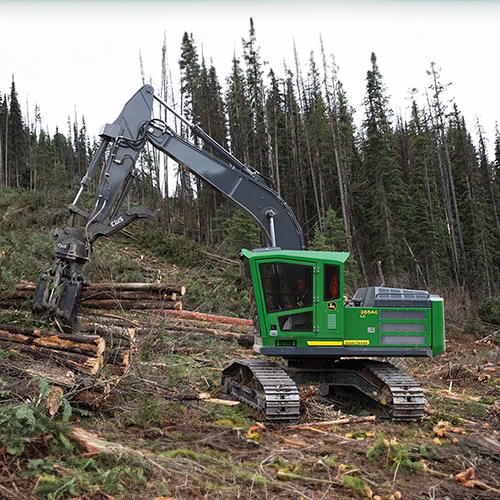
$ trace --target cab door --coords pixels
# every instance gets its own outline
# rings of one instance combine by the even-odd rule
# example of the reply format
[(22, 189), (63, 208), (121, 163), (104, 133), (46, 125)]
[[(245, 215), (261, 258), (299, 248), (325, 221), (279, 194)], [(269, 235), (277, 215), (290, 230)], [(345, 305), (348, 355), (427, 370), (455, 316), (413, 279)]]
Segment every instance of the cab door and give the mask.
[(322, 276), (319, 280), (320, 289), (319, 293), (320, 297), (320, 316), (318, 336), (335, 340), (342, 341), (344, 336), (344, 318), (343, 295), (343, 266), (335, 263), (324, 263), (322, 266)]
[(296, 339), (315, 337), (318, 328), (317, 313), (319, 299), (317, 292), (317, 268), (314, 262), (282, 261), (266, 261), (258, 264), (259, 275), (265, 312), (265, 324), (261, 331), (263, 335), (276, 338), (276, 345), (295, 345)]

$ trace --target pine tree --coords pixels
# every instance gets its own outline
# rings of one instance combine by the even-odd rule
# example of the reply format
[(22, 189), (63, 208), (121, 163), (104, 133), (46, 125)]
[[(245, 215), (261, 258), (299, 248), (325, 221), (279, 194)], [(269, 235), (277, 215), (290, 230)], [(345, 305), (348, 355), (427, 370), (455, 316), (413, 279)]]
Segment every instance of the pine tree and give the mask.
[(197, 109), (198, 96), (200, 91), (200, 67), (198, 55), (193, 36), (185, 32), (183, 36), (181, 47), (181, 57), (179, 61), (179, 66), (181, 73), (181, 85), (182, 105), (183, 113), (186, 117), (190, 118), (193, 123), (199, 123), (199, 109)]
[(309, 233), (309, 227), (310, 221), (313, 221), (313, 225), (317, 223), (321, 224), (323, 215), (320, 191), (317, 180), (317, 172), (320, 160), (320, 156), (311, 136), (314, 130), (311, 131), (307, 123), (311, 113), (310, 105), (318, 98), (317, 88), (318, 90), (317, 72), (314, 66), (308, 75), (317, 81), (306, 84), (302, 75), (298, 53), (294, 45), (294, 53), (296, 73), (296, 80), (298, 99), (300, 110), (297, 132), (297, 137), (301, 139), (301, 143), (298, 144), (299, 148), (299, 155), (304, 155), (306, 168), (308, 173), (302, 180), (300, 188), (305, 195), (305, 199), (306, 213), (315, 215), (311, 216), (306, 216), (305, 234)]
[(327, 105), (328, 114), (335, 161), (338, 184), (338, 193), (340, 200), (341, 212), (343, 216), (345, 230), (348, 240), (349, 251), (352, 252), (352, 233), (351, 229), (352, 219), (347, 200), (347, 168), (345, 158), (341, 153), (340, 137), (339, 130), (339, 121), (337, 91), (340, 85), (337, 76), (337, 67), (334, 59), (332, 55), (333, 66), (330, 77), (323, 46), (323, 42), (321, 38), (321, 46), (323, 62), (325, 97)]
[[(200, 110), (200, 124), (205, 132), (227, 150), (227, 130), (224, 103), (222, 97), (222, 91), (214, 64), (207, 68), (203, 57), (201, 66), (199, 99), (196, 104)], [(198, 208), (200, 231), (200, 240), (211, 246), (218, 243), (215, 239), (214, 226), (218, 207), (222, 204), (227, 204), (227, 200), (211, 186), (197, 179)], [(206, 145), (204, 147), (212, 154), (218, 154)]]
[(87, 170), (90, 160), (90, 145), (88, 136), (84, 117), (82, 117), (82, 125), (75, 136), (76, 172), (76, 176), (78, 180), (82, 178), (85, 174)]
[(319, 224), (325, 215), (328, 204), (338, 207), (338, 183), (331, 189), (327, 186), (326, 177), (337, 180), (337, 173), (333, 166), (335, 161), (332, 152), (330, 135), (331, 131), (326, 103), (321, 91), (321, 81), (313, 53), (311, 53), (308, 73), (307, 84), (304, 90), (304, 116), (305, 128), (307, 132), (311, 171), (311, 178), (316, 204), (316, 211), (319, 215)]
[(285, 82), (285, 114), (287, 131), (290, 137), (293, 171), (293, 177), (288, 175), (282, 183), (282, 192), (284, 199), (288, 201), (292, 207), (305, 234), (308, 234), (310, 229), (310, 223), (308, 215), (308, 200), (310, 196), (308, 192), (307, 160), (303, 156), (303, 137), (304, 133), (300, 108), (295, 88), (293, 83), (294, 75), (287, 69), (287, 76)]
[(4, 154), (3, 154), (5, 147), (5, 128), (7, 116), (8, 115), (7, 108), (6, 98), (3, 98), (0, 92), (0, 188), (6, 187), (6, 171), (4, 167)]
[(14, 78), (11, 85), (10, 100), (10, 106), (7, 123), (7, 141), (5, 150), (7, 171), (6, 184), (9, 186), (22, 187), (29, 188), (30, 175), (27, 165), (27, 139), (23, 120), (14, 80)]
[(45, 206), (50, 206), (54, 198), (58, 199), (62, 199), (68, 185), (67, 182), (68, 172), (64, 164), (58, 161), (56, 156), (54, 144), (49, 135), (42, 129), (39, 133), (37, 138), (32, 143), (31, 165), (30, 166), (34, 174), (33, 176), (36, 181), (36, 190), (41, 194)]
[(251, 115), (251, 121), (252, 125), (251, 132), (249, 164), (257, 170), (265, 177), (269, 178), (271, 173), (269, 170), (268, 159), (268, 146), (266, 128), (265, 103), (265, 98), (263, 78), (263, 72), (259, 49), (257, 45), (256, 34), (253, 19), (250, 17), (250, 30), (248, 40), (243, 40), (243, 58), (246, 64), (246, 84), (245, 88)]
[[(347, 252), (349, 248), (349, 244), (343, 221), (339, 219), (333, 209), (329, 208), (326, 213), (321, 225), (321, 230), (319, 225), (315, 226), (313, 237), (310, 242), (309, 246), (309, 250), (333, 252)], [(352, 295), (358, 287), (361, 277), (356, 260), (351, 256), (345, 263), (344, 273), (345, 292)]]
[(247, 95), (247, 85), (246, 78), (241, 67), (240, 60), (234, 56), (232, 62), (232, 68), (230, 76), (227, 78), (225, 100), (228, 119), (229, 142), (231, 146), (231, 150), (232, 154), (245, 164), (250, 165), (250, 157), (252, 130), (252, 113), (250, 104)]
[(500, 189), (500, 131), (497, 123), (495, 123), (495, 133), (494, 152), (493, 171), (492, 173), (497, 193)]
[(364, 217), (361, 230), (364, 234), (365, 245), (368, 250), (368, 257), (372, 262), (372, 268), (375, 269), (375, 262), (380, 261), (387, 266), (387, 276), (405, 270), (403, 264), (403, 246), (404, 228), (410, 224), (410, 215), (406, 212), (409, 206), (407, 190), (403, 182), (402, 171), (398, 161), (395, 141), (390, 120), (392, 113), (388, 105), (389, 100), (377, 62), (376, 55), (373, 52), (371, 58), (372, 68), (368, 71), (366, 80), (367, 84), (366, 95), (364, 102), (365, 110), (365, 119), (363, 123), (364, 136), (362, 141), (364, 182), (361, 186), (359, 194), (362, 198), (357, 203), (363, 207)]
[(429, 88), (431, 92), (431, 100), (429, 107), (431, 119), (441, 183), (444, 206), (449, 232), (453, 268), (452, 272), (459, 290), (464, 285), (462, 277), (464, 271), (468, 275), (467, 263), (457, 198), (448, 142), (446, 134), (446, 107), (442, 101), (442, 95), (449, 85), (443, 85), (440, 80), (440, 73), (436, 68), (435, 63), (431, 63), (431, 69), (427, 72), (432, 82)]
[(461, 222), (463, 243), (464, 261), (467, 265), (464, 269), (467, 289), (475, 296), (491, 296), (492, 286), (490, 256), (490, 230), (491, 212), (487, 209), (492, 205), (485, 203), (488, 198), (489, 184), (486, 171), (481, 175), (477, 154), (470, 135), (467, 130), (464, 119), (455, 103), (449, 121), (448, 135), (449, 153), (459, 216)]
[[(437, 168), (435, 161), (433, 136), (425, 110), (419, 108), (413, 95), (411, 106), (411, 118), (404, 131), (407, 137), (408, 149), (407, 157), (405, 158), (411, 201), (414, 211), (414, 223), (406, 229), (406, 242), (412, 253), (415, 263), (414, 272), (415, 286), (428, 286), (436, 283), (445, 288), (448, 280), (447, 265), (447, 231), (446, 219), (442, 217), (443, 211), (440, 191), (437, 190)], [(399, 134), (404, 132), (399, 130)]]
[(268, 75), (269, 81), (267, 93), (266, 107), (267, 125), (269, 137), (269, 143), (270, 177), (273, 178), (275, 190), (287, 199), (293, 207), (293, 194), (295, 190), (295, 180), (293, 170), (293, 163), (292, 140), (289, 128), (286, 107), (285, 82), (281, 79), (277, 77), (273, 69), (271, 68)]
[[(185, 32), (183, 36), (181, 47), (181, 57), (179, 61), (179, 66), (181, 73), (181, 103), (182, 113), (193, 123), (198, 125), (200, 118), (200, 111), (198, 108), (200, 89), (200, 68), (198, 55), (193, 36)], [(195, 197), (192, 177), (182, 166), (178, 166), (177, 175), (176, 198), (178, 201), (180, 222), (183, 227), (183, 233), (187, 236), (198, 231), (198, 225), (195, 220), (196, 216), (194, 212), (195, 203), (194, 199)]]

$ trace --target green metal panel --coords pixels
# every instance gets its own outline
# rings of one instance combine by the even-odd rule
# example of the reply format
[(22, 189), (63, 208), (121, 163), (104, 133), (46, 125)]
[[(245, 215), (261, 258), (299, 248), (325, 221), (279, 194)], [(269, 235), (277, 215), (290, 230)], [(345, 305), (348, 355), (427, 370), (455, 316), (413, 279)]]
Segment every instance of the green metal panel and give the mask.
[(439, 297), (431, 296), (432, 304), (431, 308), (432, 312), (432, 324), (433, 338), (432, 343), (433, 355), (435, 356), (445, 351), (445, 338), (444, 331), (445, 333), (444, 314), (444, 306), (443, 299)]

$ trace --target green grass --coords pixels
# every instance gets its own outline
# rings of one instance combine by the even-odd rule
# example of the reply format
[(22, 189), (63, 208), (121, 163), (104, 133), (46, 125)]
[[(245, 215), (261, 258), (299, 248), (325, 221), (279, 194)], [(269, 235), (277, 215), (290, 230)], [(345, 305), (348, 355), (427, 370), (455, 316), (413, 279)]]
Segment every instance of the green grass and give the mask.
[(396, 472), (419, 473), (423, 472), (423, 464), (419, 462), (412, 462), (409, 457), (410, 447), (398, 442), (395, 438), (389, 439), (384, 438), (380, 433), (375, 442), (367, 453), (367, 457), (372, 463), (388, 467), (391, 471)]

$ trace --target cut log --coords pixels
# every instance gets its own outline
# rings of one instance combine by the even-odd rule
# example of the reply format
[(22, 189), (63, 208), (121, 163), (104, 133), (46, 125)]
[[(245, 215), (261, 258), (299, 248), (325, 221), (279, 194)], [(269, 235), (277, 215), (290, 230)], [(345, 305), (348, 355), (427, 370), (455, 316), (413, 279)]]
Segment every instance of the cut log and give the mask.
[(9, 293), (8, 298), (6, 299), (2, 299), (2, 303), (4, 300), (19, 299), (24, 299), (33, 297), (33, 290), (16, 290), (16, 291)]
[[(88, 290), (101, 290), (108, 291), (112, 290), (117, 291), (143, 291), (167, 294), (175, 293), (181, 296), (185, 294), (186, 288), (184, 285), (175, 283), (91, 283), (89, 284), (84, 284), (83, 288), (84, 292)], [(33, 292), (36, 288), (36, 284), (31, 282), (19, 284), (16, 288), (19, 291), (28, 291)]]
[(23, 305), (23, 302), (27, 299), (0, 299), (0, 305), (3, 309), (7, 309), (11, 308), (18, 309)]
[(45, 364), (31, 360), (30, 367), (20, 368), (23, 372), (33, 377), (34, 376), (46, 379), (48, 381), (53, 384), (63, 387), (70, 388), (74, 387), (75, 383), (75, 375), (73, 371), (54, 366), (48, 366)]
[(36, 402), (40, 396), (40, 385), (33, 380), (34, 376), (47, 380), (52, 387), (57, 386), (61, 388), (70, 389), (74, 387), (75, 381), (75, 376), (74, 372), (67, 369), (52, 365), (49, 362), (31, 359), (27, 355), (23, 360), (20, 356), (15, 356), (16, 359), (9, 357), (4, 357), (0, 365), (0, 378), (6, 385), (2, 388), (24, 400), (29, 399)]
[(126, 310), (139, 309), (165, 309), (182, 310), (182, 302), (177, 301), (161, 300), (111, 300), (105, 299), (107, 300), (89, 300), (81, 301), (79, 305), (83, 308), (98, 309), (108, 310), (111, 309), (122, 309)]
[(323, 427), (341, 425), (351, 424), (355, 424), (367, 422), (373, 422), (378, 418), (375, 416), (367, 416), (365, 417), (359, 417), (345, 418), (329, 421), (315, 422), (307, 424), (303, 424), (293, 425), (286, 428), (291, 429), (303, 429), (319, 427)]
[(253, 347), (254, 339), (253, 335), (234, 332), (221, 331), (214, 329), (174, 325), (165, 325), (162, 330), (171, 331), (190, 332), (194, 334), (205, 335), (220, 340), (230, 341), (235, 340), (242, 346), (248, 348)]
[(131, 347), (135, 346), (135, 340), (136, 328), (126, 328), (122, 327), (106, 326), (95, 323), (79, 323), (79, 328), (84, 331), (92, 332), (100, 335), (105, 338), (107, 348), (124, 347)]
[(103, 359), (102, 355), (95, 357), (86, 356), (81, 354), (46, 348), (33, 345), (28, 345), (7, 341), (0, 339), (0, 348), (5, 351), (13, 351), (27, 354), (37, 359), (45, 359), (50, 360), (72, 369), (91, 375), (95, 375), (101, 370), (103, 363)]
[(181, 284), (153, 283), (93, 283), (88, 285), (84, 285), (84, 290), (103, 290), (138, 291), (138, 290), (169, 294), (170, 293), (175, 293), (180, 295), (184, 295), (186, 290), (185, 286)]
[(83, 292), (81, 299), (81, 303), (87, 300), (96, 300), (111, 299), (122, 300), (126, 299), (133, 300), (171, 300), (176, 301), (180, 294), (176, 293), (164, 293), (161, 291), (139, 291), (117, 290), (99, 290), (88, 289)]
[(77, 335), (65, 334), (31, 328), (18, 327), (0, 324), (0, 340), (43, 347), (81, 354), (88, 356), (101, 356), (105, 348), (105, 342), (103, 338), (95, 335)]
[[(213, 324), (213, 322), (201, 321), (185, 318), (179, 318), (171, 317), (163, 323), (166, 328), (170, 325), (179, 326), (186, 326), (190, 328), (208, 328), (215, 329), (220, 332), (235, 332), (253, 335), (255, 330), (252, 324), (248, 325), (244, 324), (233, 324), (219, 323)], [(148, 323), (143, 325), (148, 327), (149, 327)], [(151, 326), (155, 328), (155, 325)]]
[(126, 370), (130, 367), (131, 353), (131, 349), (109, 349), (106, 354), (106, 363), (109, 365), (113, 365), (119, 367), (124, 370)]
[(137, 327), (141, 326), (139, 321), (119, 315), (114, 314), (106, 312), (97, 311), (93, 311), (87, 310), (85, 314), (80, 313), (78, 316), (78, 320), (89, 321), (96, 321), (98, 318), (101, 323), (110, 325), (116, 327), (128, 327), (131, 325)]
[(240, 318), (236, 318), (202, 313), (190, 311), (175, 311), (166, 309), (165, 311), (161, 311), (167, 316), (175, 316), (181, 318), (191, 319), (201, 321), (218, 323), (227, 324), (253, 326), (252, 320)]

